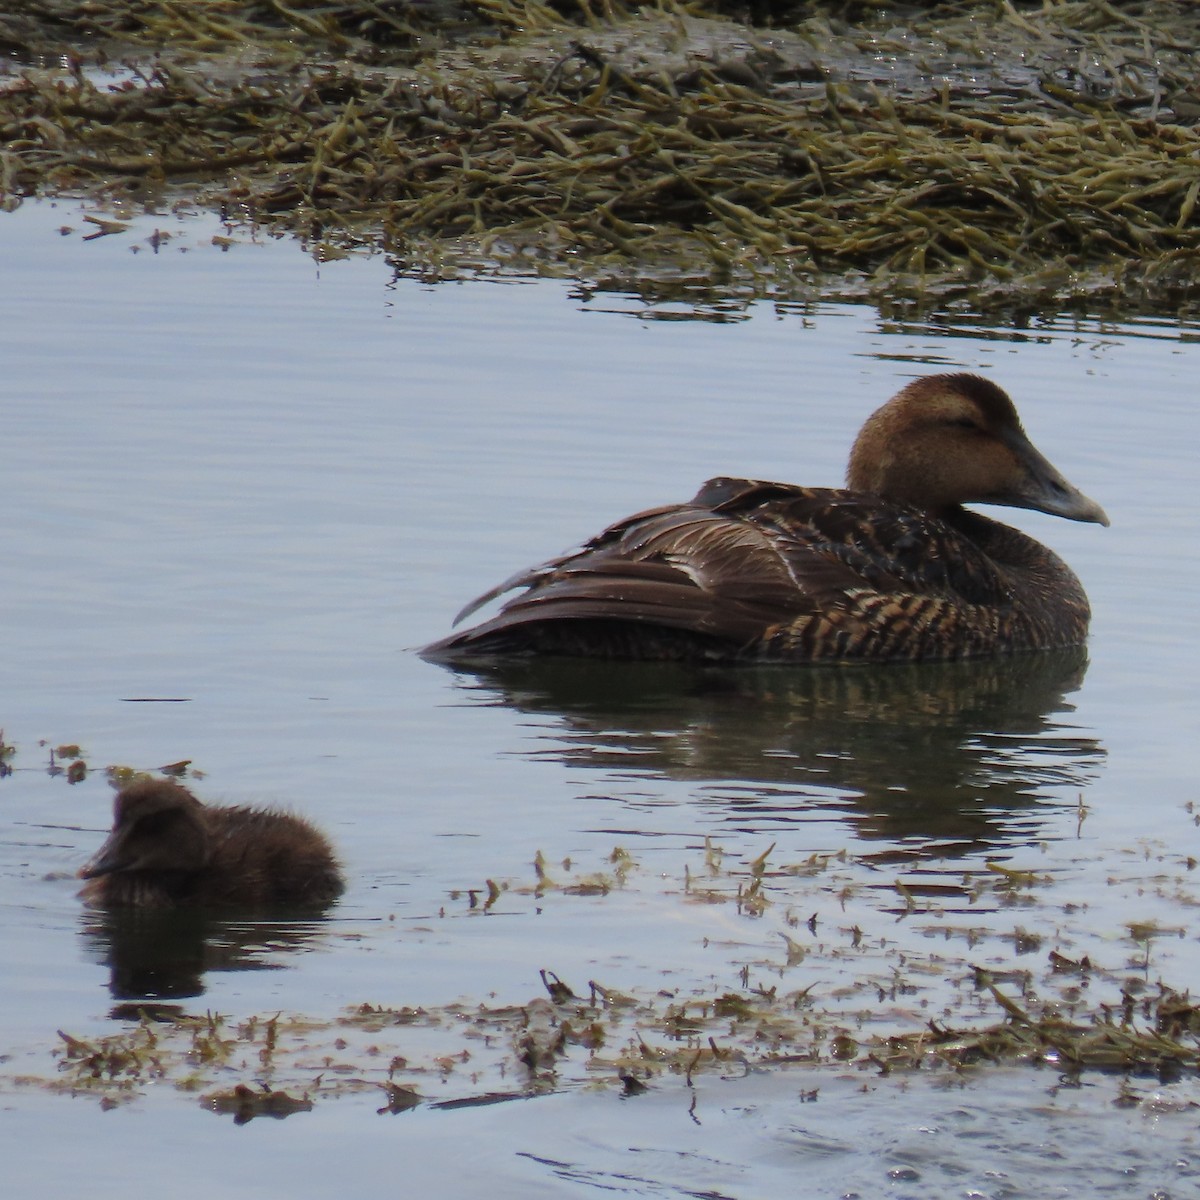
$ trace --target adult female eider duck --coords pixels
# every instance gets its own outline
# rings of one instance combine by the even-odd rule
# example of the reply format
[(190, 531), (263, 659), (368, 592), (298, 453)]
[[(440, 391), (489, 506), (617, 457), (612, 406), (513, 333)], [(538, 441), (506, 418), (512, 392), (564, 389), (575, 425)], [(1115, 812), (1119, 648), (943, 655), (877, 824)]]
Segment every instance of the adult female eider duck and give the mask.
[(92, 907), (125, 907), (160, 908), (180, 906), (262, 908), (326, 906), (342, 893), (344, 884), (336, 859), (326, 838), (308, 822), (291, 814), (245, 807), (205, 807), (189, 790), (172, 781), (151, 779), (131, 783), (115, 796), (113, 830), (97, 854), (78, 874), (87, 881), (80, 895)]
[(1103, 509), (1066, 481), (1030, 442), (1007, 393), (985, 378), (969, 374), (943, 374), (914, 380), (866, 421), (850, 454), (846, 489), (814, 488), (734, 478), (710, 479), (689, 503), (644, 511), (613, 525), (574, 552), (517, 575), (464, 608), (455, 623), (511, 588), (525, 588), (491, 619), (426, 647), (424, 656), (443, 661), (530, 653), (649, 660), (810, 663), (945, 660), (1076, 645), (1085, 641), (1091, 612), (1078, 578), (1053, 552), (1022, 532), (961, 507), (974, 502), (1029, 508), (1079, 521), (1109, 524)]

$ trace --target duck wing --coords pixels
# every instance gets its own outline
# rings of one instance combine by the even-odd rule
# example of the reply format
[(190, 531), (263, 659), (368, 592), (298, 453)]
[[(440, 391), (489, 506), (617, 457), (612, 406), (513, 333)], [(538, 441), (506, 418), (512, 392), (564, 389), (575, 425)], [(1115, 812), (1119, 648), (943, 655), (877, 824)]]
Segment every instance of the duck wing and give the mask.
[(708, 481), (689, 503), (643, 511), (609, 527), (578, 550), (517, 574), (467, 607), (461, 617), (510, 590), (524, 588), (491, 619), (425, 649), (431, 659), (526, 651), (634, 658), (765, 659), (810, 660), (839, 657), (881, 657), (871, 650), (856, 651), (886, 614), (896, 620), (895, 603), (987, 604), (1002, 599), (1007, 589), (1001, 571), (962, 534), (927, 513), (856, 493), (723, 477)]

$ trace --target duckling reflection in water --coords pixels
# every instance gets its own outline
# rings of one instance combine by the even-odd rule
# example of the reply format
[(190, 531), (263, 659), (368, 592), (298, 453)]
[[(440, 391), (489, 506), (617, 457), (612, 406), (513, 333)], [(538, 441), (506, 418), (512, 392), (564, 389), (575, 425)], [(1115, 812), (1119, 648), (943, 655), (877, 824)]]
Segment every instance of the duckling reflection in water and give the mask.
[(710, 662), (914, 661), (963, 658), (1082, 645), (1088, 633), (1090, 606), (1077, 577), (1051, 550), (1014, 528), (962, 508), (965, 503), (988, 503), (1034, 509), (1078, 521), (1109, 524), (1102, 508), (1068, 483), (1028, 440), (1011, 399), (995, 383), (971, 374), (944, 374), (914, 380), (866, 421), (851, 450), (846, 489), (815, 488), (734, 478), (711, 479), (689, 503), (647, 510), (610, 526), (579, 550), (518, 574), (466, 607), (456, 621), (511, 589), (524, 588), (491, 619), (425, 648), (425, 657), (446, 661), (528, 654)]
[(215, 906), (248, 908), (317, 907), (329, 904), (341, 894), (345, 884), (328, 839), (307, 821), (286, 813), (243, 807), (207, 807), (182, 785), (166, 780), (148, 780), (132, 783), (115, 796), (113, 829), (98, 853), (78, 874), (87, 881), (80, 895), (91, 907), (134, 907)]

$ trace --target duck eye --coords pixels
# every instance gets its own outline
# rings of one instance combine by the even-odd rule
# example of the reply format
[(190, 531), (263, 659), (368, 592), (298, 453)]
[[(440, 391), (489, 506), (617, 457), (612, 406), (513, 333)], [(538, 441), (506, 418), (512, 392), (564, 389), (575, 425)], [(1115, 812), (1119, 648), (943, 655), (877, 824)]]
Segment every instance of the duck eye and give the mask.
[(139, 818), (136, 823), (136, 827), (141, 834), (153, 836), (159, 836), (170, 827), (174, 819), (173, 814), (168, 811), (159, 811), (147, 814)]
[(953, 418), (948, 422), (951, 426), (973, 432), (980, 432), (980, 427), (975, 420), (969, 417), (964, 416)]

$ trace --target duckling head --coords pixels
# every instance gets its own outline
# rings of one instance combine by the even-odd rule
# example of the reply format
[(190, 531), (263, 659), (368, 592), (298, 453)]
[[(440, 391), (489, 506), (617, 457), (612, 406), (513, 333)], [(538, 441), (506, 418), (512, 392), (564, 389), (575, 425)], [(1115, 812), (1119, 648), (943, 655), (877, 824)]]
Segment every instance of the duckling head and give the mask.
[(846, 480), (850, 489), (875, 494), (941, 514), (971, 502), (1030, 508), (1072, 520), (1109, 525), (1103, 509), (1068, 482), (1027, 438), (1011, 398), (992, 381), (966, 373), (935, 375), (912, 381), (867, 420), (853, 446)]
[(111, 833), (94, 858), (80, 870), (79, 877), (86, 880), (116, 873), (145, 872), (171, 872), (188, 873), (201, 870), (209, 860), (209, 836), (202, 805), (186, 788), (164, 779), (135, 782), (119, 792), (114, 801), (114, 821)]

